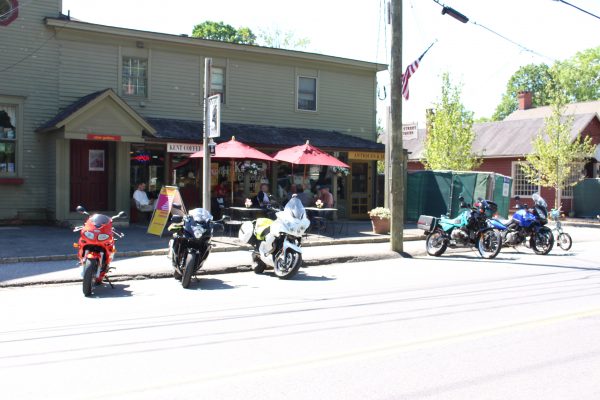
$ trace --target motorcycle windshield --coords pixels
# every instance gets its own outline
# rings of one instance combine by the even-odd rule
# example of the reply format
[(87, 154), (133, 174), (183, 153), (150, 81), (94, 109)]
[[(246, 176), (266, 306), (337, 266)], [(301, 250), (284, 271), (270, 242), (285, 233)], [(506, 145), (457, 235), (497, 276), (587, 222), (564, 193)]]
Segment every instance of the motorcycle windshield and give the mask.
[(106, 224), (110, 222), (111, 220), (108, 216), (100, 214), (95, 214), (91, 216), (90, 216), (89, 220), (96, 226), (98, 227)]
[(286, 205), (283, 212), (296, 219), (303, 219), (305, 214), (305, 209), (301, 201), (297, 197), (293, 197)]
[(213, 217), (210, 212), (209, 213), (206, 209), (200, 208), (195, 208), (197, 209), (192, 209), (189, 213), (189, 214), (193, 219), (195, 221), (199, 223), (210, 221), (214, 218)]
[(540, 193), (534, 193), (532, 196), (532, 200), (534, 201), (536, 205), (542, 207), (547, 208), (547, 204), (545, 200), (538, 194)]

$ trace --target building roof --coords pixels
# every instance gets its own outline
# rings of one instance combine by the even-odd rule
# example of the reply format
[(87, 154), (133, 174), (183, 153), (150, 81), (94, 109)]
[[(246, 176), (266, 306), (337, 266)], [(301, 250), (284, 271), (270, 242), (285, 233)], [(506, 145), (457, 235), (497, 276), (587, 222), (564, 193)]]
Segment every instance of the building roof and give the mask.
[[(534, 119), (526, 119), (480, 123), (472, 125), (476, 136), (473, 146), (473, 152), (485, 158), (506, 157), (521, 157), (532, 152), (532, 140), (543, 130), (545, 123), (545, 118), (536, 118)], [(418, 133), (418, 139), (403, 142), (405, 148), (410, 152), (408, 160), (418, 160), (422, 158), (426, 133), (422, 128)], [(593, 120), (599, 118), (596, 113), (574, 115), (571, 135), (574, 140)]]
[(47, 25), (61, 31), (74, 30), (106, 35), (121, 36), (141, 40), (154, 40), (177, 45), (185, 45), (200, 48), (204, 51), (208, 49), (225, 50), (231, 50), (248, 54), (285, 57), (293, 59), (299, 59), (312, 62), (322, 62), (377, 72), (387, 70), (387, 64), (376, 63), (301, 51), (233, 43), (190, 37), (186, 35), (177, 35), (123, 28), (84, 22), (62, 15), (57, 18), (46, 17), (45, 21)]
[(86, 110), (106, 98), (111, 98), (130, 116), (140, 124), (149, 135), (154, 135), (154, 128), (148, 124), (147, 121), (132, 108), (111, 89), (107, 88), (87, 95), (80, 98), (63, 109), (54, 117), (35, 130), (39, 133), (51, 131), (62, 127)]
[[(544, 118), (549, 117), (552, 112), (552, 106), (544, 106), (542, 107), (537, 107), (524, 110), (516, 110), (507, 116), (503, 121), (510, 121), (527, 119)], [(567, 104), (564, 113), (566, 115), (572, 115), (596, 113), (600, 115), (600, 101), (590, 101), (588, 102), (584, 102)]]
[[(287, 147), (303, 144), (308, 140), (314, 145), (324, 149), (347, 150), (361, 150), (384, 151), (384, 146), (380, 143), (348, 135), (335, 131), (301, 128), (268, 126), (221, 122), (221, 137), (215, 140), (219, 142), (230, 140), (233, 135), (240, 141), (250, 145), (281, 149)], [(203, 125), (202, 121), (196, 121), (160, 118), (145, 118), (156, 130), (156, 138), (173, 141), (194, 141), (199, 143), (202, 139)]]

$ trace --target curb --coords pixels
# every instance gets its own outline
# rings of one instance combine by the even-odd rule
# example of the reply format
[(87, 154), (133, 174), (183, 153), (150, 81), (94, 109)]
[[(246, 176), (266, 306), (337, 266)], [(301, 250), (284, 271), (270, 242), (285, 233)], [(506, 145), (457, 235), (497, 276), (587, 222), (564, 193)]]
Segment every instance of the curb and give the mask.
[[(419, 251), (412, 254), (405, 253), (399, 254), (390, 251), (376, 254), (369, 254), (362, 256), (342, 256), (333, 258), (321, 259), (316, 259), (305, 261), (302, 268), (335, 264), (376, 261), (386, 260), (400, 258), (412, 258), (415, 256), (420, 256), (427, 253), (424, 251)], [(174, 277), (172, 271), (150, 273), (131, 275), (124, 274), (111, 276), (111, 282), (118, 282), (132, 280), (159, 279), (170, 278)], [(11, 284), (0, 284), (0, 288), (7, 288), (72, 283), (76, 283), (81, 282), (81, 278), (67, 279), (30, 282), (23, 282)], [(234, 267), (228, 267), (220, 269), (201, 270), (197, 277), (234, 273), (249, 272), (253, 271), (250, 265), (241, 265)]]
[[(305, 242), (302, 247), (315, 247), (333, 245), (360, 244), (379, 243), (384, 243), (390, 241), (389, 236), (381, 237), (365, 237), (328, 240)], [(40, 256), (10, 257), (0, 258), (0, 264), (9, 264), (31, 262), (64, 261), (67, 260), (77, 260), (77, 254), (68, 254), (64, 255), (48, 255)], [(126, 258), (167, 255), (167, 248), (159, 249), (136, 251), (129, 251), (117, 252), (115, 259)], [(250, 250), (252, 246), (246, 245), (234, 245), (227, 242), (228, 246), (215, 247), (211, 250), (215, 253), (242, 250)], [(425, 235), (405, 237), (404, 241), (416, 241), (425, 239)], [(218, 240), (213, 241), (218, 242)]]

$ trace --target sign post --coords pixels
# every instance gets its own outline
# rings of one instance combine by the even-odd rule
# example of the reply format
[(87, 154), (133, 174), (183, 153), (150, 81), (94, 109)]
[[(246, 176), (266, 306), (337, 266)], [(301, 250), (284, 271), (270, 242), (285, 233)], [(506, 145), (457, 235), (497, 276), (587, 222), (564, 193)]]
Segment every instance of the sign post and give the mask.
[(205, 58), (204, 85), (204, 105), (203, 128), (203, 171), (202, 190), (203, 208), (210, 212), (211, 201), (210, 196), (210, 164), (209, 141), (209, 132), (211, 123), (209, 102), (209, 98), (211, 79), (212, 58)]
[(180, 193), (177, 187), (173, 186), (163, 186), (157, 199), (151, 221), (148, 227), (147, 233), (159, 236), (161, 236), (165, 226), (167, 224), (173, 203), (177, 203), (181, 204), (183, 213), (185, 210)]

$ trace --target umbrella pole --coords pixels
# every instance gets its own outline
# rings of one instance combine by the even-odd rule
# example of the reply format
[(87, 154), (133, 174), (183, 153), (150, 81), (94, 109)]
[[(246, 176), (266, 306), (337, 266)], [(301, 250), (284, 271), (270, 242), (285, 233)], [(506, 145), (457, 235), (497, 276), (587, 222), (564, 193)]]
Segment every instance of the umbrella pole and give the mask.
[(306, 174), (307, 166), (305, 163), (304, 168), (303, 183), (303, 185), (306, 185)]
[(234, 182), (235, 172), (234, 168), (235, 168), (234, 160), (233, 159), (231, 160), (230, 171), (231, 193), (231, 201), (230, 206), (231, 208), (234, 204), (233, 205), (234, 199)]

